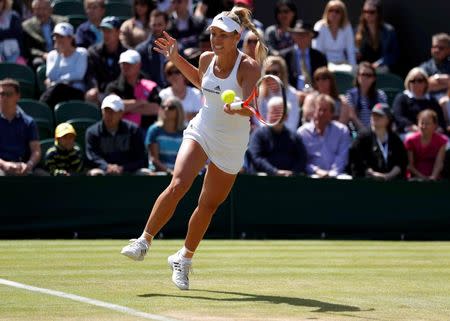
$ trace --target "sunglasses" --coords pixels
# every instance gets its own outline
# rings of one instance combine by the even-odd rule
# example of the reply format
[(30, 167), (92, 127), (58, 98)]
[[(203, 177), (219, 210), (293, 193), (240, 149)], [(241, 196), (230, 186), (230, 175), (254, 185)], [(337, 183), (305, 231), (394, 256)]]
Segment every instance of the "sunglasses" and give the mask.
[(283, 14), (291, 13), (290, 12), (292, 11), (288, 9), (281, 9), (277, 12)]
[(280, 72), (276, 70), (266, 70), (265, 73), (266, 75), (270, 75), (279, 76), (280, 74)]
[(329, 9), (328, 12), (331, 13), (335, 13), (340, 14), (341, 12), (341, 10), (339, 9)]
[(371, 73), (359, 73), (358, 75), (363, 77), (370, 78), (375, 77), (375, 74)]
[(170, 70), (168, 71), (167, 72), (167, 76), (178, 75), (182, 73), (178, 70)]
[(10, 97), (14, 96), (15, 93), (10, 91), (3, 91), (5, 92), (0, 92), (0, 96), (5, 97)]
[(163, 105), (160, 107), (164, 110), (168, 110), (171, 111), (176, 109), (176, 106), (172, 105)]
[(363, 13), (367, 14), (372, 15), (376, 14), (378, 12), (375, 10), (363, 10)]
[(415, 78), (417, 79), (412, 79), (408, 82), (411, 83), (423, 83), (427, 81), (423, 78)]
[(446, 46), (438, 45), (433, 45), (432, 47), (433, 49), (437, 49), (441, 51), (442, 50), (448, 49), (447, 48)]
[(250, 39), (246, 41), (248, 42), (246, 43), (251, 44), (255, 44), (259, 41), (255, 39)]

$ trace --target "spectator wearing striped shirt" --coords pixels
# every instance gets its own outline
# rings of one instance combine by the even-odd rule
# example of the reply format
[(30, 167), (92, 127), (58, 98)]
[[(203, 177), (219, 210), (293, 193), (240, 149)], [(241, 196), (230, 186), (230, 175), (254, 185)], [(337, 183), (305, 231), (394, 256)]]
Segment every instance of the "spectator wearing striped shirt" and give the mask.
[(47, 150), (45, 157), (45, 169), (53, 176), (71, 176), (75, 174), (81, 174), (83, 169), (83, 156), (80, 148), (75, 144), (76, 132), (72, 125), (68, 123), (60, 123), (55, 130), (55, 142), (54, 146)]

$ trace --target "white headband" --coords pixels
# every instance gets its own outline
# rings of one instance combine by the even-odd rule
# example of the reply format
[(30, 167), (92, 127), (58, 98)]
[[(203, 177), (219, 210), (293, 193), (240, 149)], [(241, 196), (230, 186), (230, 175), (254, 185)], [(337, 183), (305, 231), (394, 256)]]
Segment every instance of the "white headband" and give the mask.
[(241, 33), (241, 26), (235, 21), (226, 15), (222, 13), (216, 16), (215, 16), (211, 24), (208, 28), (209, 29), (212, 27), (216, 27), (225, 31), (226, 32), (231, 32), (235, 31), (239, 33)]

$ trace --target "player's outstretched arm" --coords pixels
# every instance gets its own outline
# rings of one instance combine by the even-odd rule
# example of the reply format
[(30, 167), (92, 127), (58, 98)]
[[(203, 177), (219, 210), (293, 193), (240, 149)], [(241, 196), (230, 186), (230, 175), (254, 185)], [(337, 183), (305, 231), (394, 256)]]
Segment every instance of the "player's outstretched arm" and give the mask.
[(165, 31), (163, 31), (164, 38), (163, 36), (155, 40), (154, 50), (160, 53), (173, 62), (175, 65), (182, 73), (192, 84), (198, 88), (201, 88), (199, 73), (197, 68), (191, 64), (180, 55), (178, 51), (178, 47), (176, 39), (172, 37)]

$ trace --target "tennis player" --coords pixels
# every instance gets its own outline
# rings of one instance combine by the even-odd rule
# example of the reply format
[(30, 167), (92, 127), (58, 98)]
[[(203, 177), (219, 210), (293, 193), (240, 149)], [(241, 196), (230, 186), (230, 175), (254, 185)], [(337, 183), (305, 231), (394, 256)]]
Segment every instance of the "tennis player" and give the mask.
[[(189, 288), (189, 273), (192, 258), (209, 225), (213, 215), (218, 207), (227, 197), (242, 166), (249, 138), (251, 112), (247, 110), (231, 110), (228, 104), (224, 105), (221, 99), (221, 92), (231, 88), (240, 98), (249, 96), (260, 76), (260, 65), (266, 57), (267, 49), (251, 21), (251, 12), (244, 8), (235, 7), (230, 12), (223, 12), (215, 17), (210, 25), (212, 52), (206, 52), (201, 55), (197, 69), (178, 54), (177, 41), (164, 31), (164, 36), (155, 41), (155, 50), (164, 55), (197, 87), (201, 89), (205, 97), (205, 103), (198, 114), (191, 120), (184, 132), (183, 141), (178, 153), (172, 179), (169, 185), (156, 200), (143, 233), (138, 239), (131, 240), (130, 244), (124, 247), (120, 253), (136, 261), (143, 260), (154, 237), (172, 216), (178, 203), (189, 189), (195, 178), (209, 159), (210, 160), (197, 206), (190, 219), (184, 245), (179, 251), (168, 258), (168, 262), (173, 272), (172, 280), (179, 289), (185, 290)], [(243, 28), (249, 28), (258, 38), (257, 51), (257, 61), (237, 49)]]

